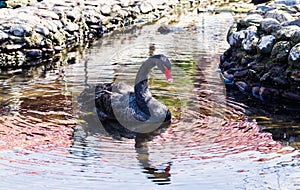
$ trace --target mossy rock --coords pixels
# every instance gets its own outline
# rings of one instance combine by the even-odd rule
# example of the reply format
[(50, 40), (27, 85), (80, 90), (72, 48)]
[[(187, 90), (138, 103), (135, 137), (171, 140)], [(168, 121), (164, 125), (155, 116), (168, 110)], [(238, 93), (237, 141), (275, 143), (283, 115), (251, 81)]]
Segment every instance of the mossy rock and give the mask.
[(281, 63), (286, 63), (287, 65), (287, 59), (289, 55), (289, 53), (292, 47), (291, 43), (288, 41), (278, 41), (274, 46), (271, 53), (271, 58), (274, 63), (278, 62)]
[(33, 48), (37, 48), (42, 46), (42, 43), (44, 39), (44, 36), (38, 33), (35, 32), (34, 31), (30, 37), (25, 37), (26, 43), (29, 47)]

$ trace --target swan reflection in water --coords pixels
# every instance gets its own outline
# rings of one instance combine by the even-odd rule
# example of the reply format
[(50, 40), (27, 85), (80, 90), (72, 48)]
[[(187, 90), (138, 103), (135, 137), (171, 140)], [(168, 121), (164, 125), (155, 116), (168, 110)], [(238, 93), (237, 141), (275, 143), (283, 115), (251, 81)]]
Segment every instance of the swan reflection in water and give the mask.
[(159, 185), (166, 185), (171, 184), (171, 176), (170, 172), (171, 168), (171, 162), (164, 163), (165, 167), (158, 169), (150, 164), (151, 163), (150, 156), (148, 149), (148, 143), (150, 139), (148, 138), (151, 136), (145, 137), (145, 134), (141, 135), (137, 135), (135, 139), (135, 149), (137, 153), (137, 159), (143, 168), (144, 169), (143, 173), (148, 174), (147, 178), (151, 180), (155, 183)]
[[(170, 172), (171, 168), (171, 162), (170, 160), (163, 163), (160, 162), (158, 166), (153, 166), (157, 163), (150, 159), (151, 155), (149, 151), (148, 143), (156, 136), (162, 133), (170, 126), (171, 122), (166, 122), (160, 126), (157, 130), (149, 133), (140, 133), (132, 132), (123, 129), (125, 128), (118, 123), (110, 121), (111, 122), (98, 122), (96, 126), (95, 120), (100, 120), (96, 114), (90, 114), (83, 118), (87, 123), (87, 127), (75, 129), (74, 138), (74, 145), (70, 150), (71, 154), (78, 156), (83, 160), (87, 159), (89, 157), (98, 157), (102, 152), (95, 152), (88, 149), (93, 146), (97, 146), (98, 142), (92, 142), (96, 144), (90, 145), (88, 140), (89, 136), (100, 137), (112, 137), (112, 144), (114, 140), (119, 140), (122, 142), (126, 143), (126, 139), (134, 139), (135, 141), (134, 146), (136, 154), (136, 158), (139, 163), (141, 167), (141, 172), (145, 174), (147, 178), (153, 182), (158, 185), (166, 185), (171, 184), (171, 176)], [(88, 168), (89, 162), (86, 160), (86, 164), (82, 164), (82, 166)], [(102, 148), (100, 144), (99, 147), (95, 147), (100, 149)], [(110, 150), (112, 151), (116, 151), (117, 154), (119, 150)], [(112, 125), (114, 125), (114, 130), (112, 130)], [(122, 151), (120, 147), (119, 151)]]

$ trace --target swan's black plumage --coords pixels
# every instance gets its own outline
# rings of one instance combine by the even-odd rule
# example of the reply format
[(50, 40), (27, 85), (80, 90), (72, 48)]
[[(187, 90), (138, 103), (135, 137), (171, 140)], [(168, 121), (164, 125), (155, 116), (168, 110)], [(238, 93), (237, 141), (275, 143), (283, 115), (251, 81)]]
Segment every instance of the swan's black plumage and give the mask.
[[(79, 100), (83, 106), (91, 106), (94, 102), (95, 110), (100, 120), (103, 121), (116, 121), (127, 128), (134, 125), (138, 128), (141, 125), (147, 124), (148, 126), (152, 124), (164, 123), (171, 120), (171, 114), (167, 107), (153, 97), (148, 87), (148, 75), (152, 68), (156, 66), (164, 73), (169, 81), (172, 81), (171, 74), (171, 64), (167, 57), (161, 54), (155, 55), (147, 59), (141, 66), (136, 76), (135, 85), (133, 88), (123, 83), (105, 83), (97, 84), (94, 90), (94, 97), (88, 97), (88, 94), (91, 95), (92, 89), (87, 90), (80, 95)], [(134, 128), (135, 132), (138, 132), (138, 129)]]

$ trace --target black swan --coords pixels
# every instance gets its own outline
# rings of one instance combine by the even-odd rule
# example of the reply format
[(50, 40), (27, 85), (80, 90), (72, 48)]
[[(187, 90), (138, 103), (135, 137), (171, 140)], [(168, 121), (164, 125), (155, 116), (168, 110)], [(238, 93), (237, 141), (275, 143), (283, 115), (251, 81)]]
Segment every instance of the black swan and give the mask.
[(80, 95), (79, 100), (83, 106), (87, 107), (87, 104), (94, 104), (94, 110), (97, 114), (101, 122), (111, 121), (119, 123), (124, 127), (123, 129), (132, 131), (136, 133), (148, 133), (154, 131), (166, 123), (170, 123), (171, 118), (171, 114), (167, 107), (153, 97), (148, 87), (148, 75), (152, 68), (156, 66), (164, 73), (168, 81), (172, 83), (171, 68), (171, 64), (168, 58), (165, 55), (159, 54), (150, 57), (142, 64), (136, 76), (134, 88), (123, 83), (105, 83), (97, 84), (94, 89), (94, 97), (87, 98), (87, 94), (91, 93), (91, 90), (85, 91)]

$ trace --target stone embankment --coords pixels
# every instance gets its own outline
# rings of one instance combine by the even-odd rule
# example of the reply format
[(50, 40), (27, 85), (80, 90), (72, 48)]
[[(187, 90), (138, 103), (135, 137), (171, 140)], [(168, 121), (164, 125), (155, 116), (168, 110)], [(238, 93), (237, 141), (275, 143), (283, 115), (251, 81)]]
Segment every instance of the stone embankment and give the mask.
[(300, 1), (283, 1), (279, 0), (265, 5), (258, 5), (255, 9), (248, 12), (248, 15), (234, 23), (228, 31), (227, 40), (231, 47), (221, 56), (220, 67), (223, 78), (226, 83), (236, 85), (242, 92), (253, 96), (265, 101), (273, 100), (300, 103), (300, 22), (299, 18), (300, 14)]
[[(135, 24), (139, 24), (154, 21), (166, 16), (176, 14), (180, 14), (180, 10), (185, 9), (192, 9), (198, 11), (204, 11), (212, 8), (209, 2), (196, 1), (160, 0), (115, 0), (111, 1), (103, 0), (9, 0), (5, 1), (0, 1), (0, 37), (0, 69), (15, 68), (40, 64), (41, 60), (46, 60), (56, 54), (65, 50), (70, 51), (71, 48), (81, 46), (92, 39), (101, 37), (103, 34)], [(221, 5), (227, 2), (220, 0), (217, 5)], [(51, 59), (45, 62), (51, 62)]]
[(116, 29), (136, 23), (157, 19), (161, 17), (175, 5), (175, 3), (163, 4), (156, 4), (145, 1), (137, 1), (125, 0), (119, 1), (85, 0), (64, 0), (66, 1), (56, 0), (32, 1), (26, 0), (27, 4), (22, 1), (2, 1), (2, 6), (7, 7), (0, 9), (0, 67), (16, 67), (23, 66), (27, 64), (36, 64), (35, 60), (43, 59), (51, 56), (63, 50), (81, 45), (91, 39), (97, 37), (101, 37), (103, 34)]

